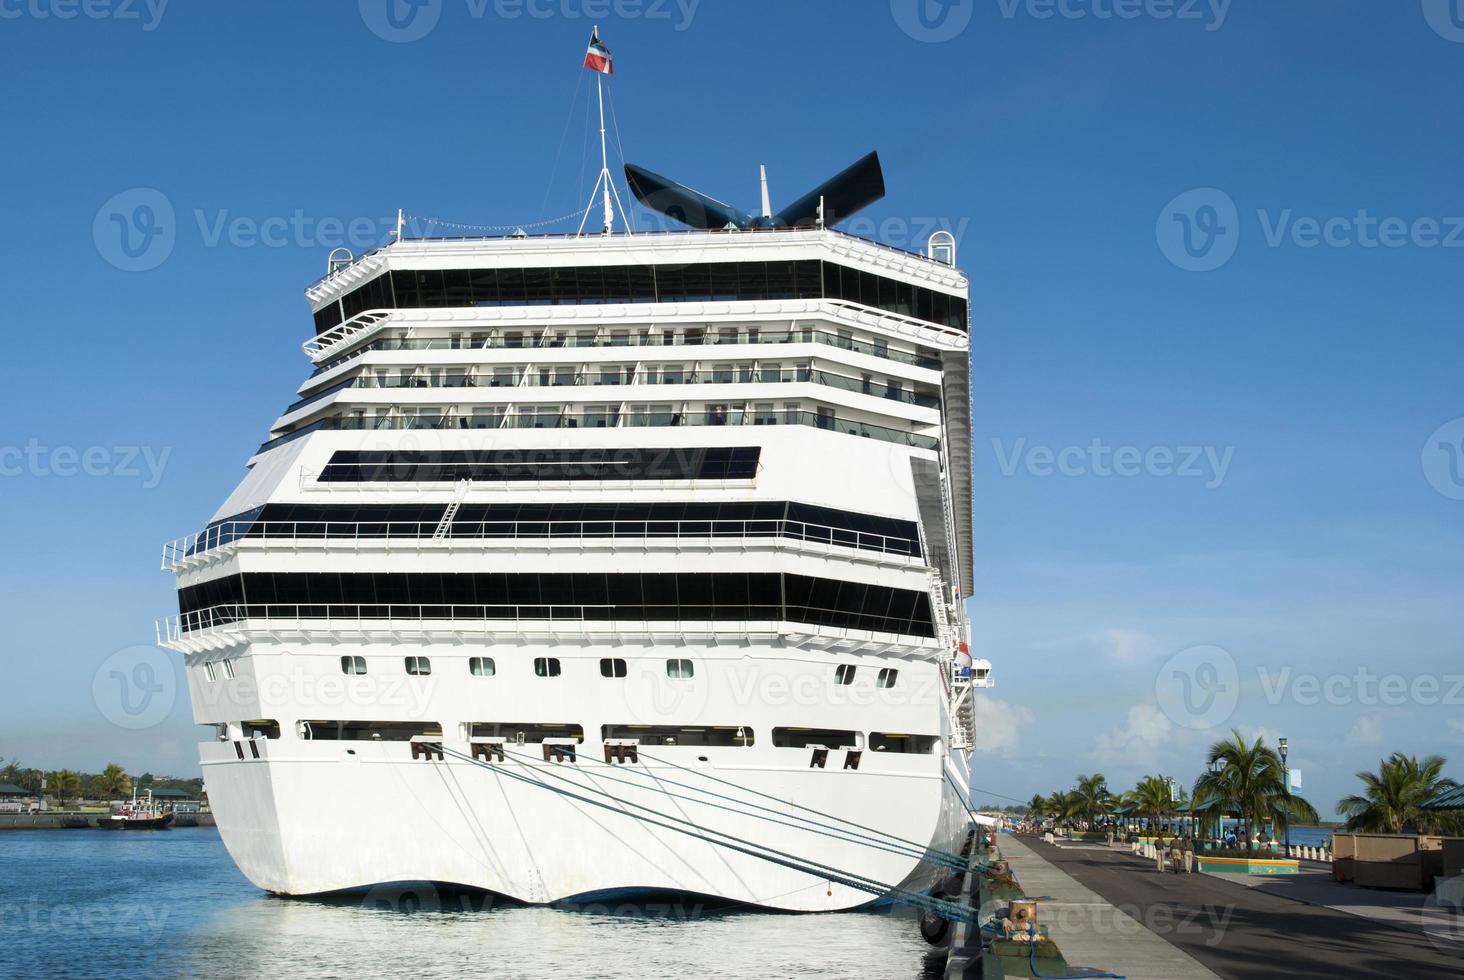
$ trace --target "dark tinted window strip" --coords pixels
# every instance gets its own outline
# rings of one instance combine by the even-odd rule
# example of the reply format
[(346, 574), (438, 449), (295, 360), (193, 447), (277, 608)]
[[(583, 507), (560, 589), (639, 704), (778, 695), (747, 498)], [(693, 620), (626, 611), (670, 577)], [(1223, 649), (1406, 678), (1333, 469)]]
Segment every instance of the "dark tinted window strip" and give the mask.
[(317, 335), (367, 310), (389, 309), (686, 302), (830, 298), (846, 300), (963, 331), (968, 328), (966, 299), (825, 261), (798, 261), (639, 266), (574, 267), (550, 269), (396, 270), (379, 276), (314, 314)]
[[(668, 537), (781, 536), (921, 557), (917, 527), (913, 522), (791, 502), (763, 501), (755, 502), (640, 502), (463, 504), (448, 529), (448, 537)], [(243, 537), (327, 538), (333, 536), (376, 538), (430, 534), (435, 530), (445, 510), (444, 505), (388, 504), (270, 504), (214, 525), (228, 524), (226, 539), (209, 539), (209, 548)]]
[(813, 624), (929, 637), (934, 635), (928, 594), (923, 592), (779, 573), (514, 574), (510, 573), (445, 574), (441, 573), (246, 573), (179, 589), (179, 610), (194, 628), (250, 617), (325, 618), (383, 618), (407, 616), (429, 619), (529, 619), (678, 621), (735, 621), (781, 619)]
[(351, 377), (291, 403), (285, 410), (284, 416), (320, 400), (333, 393), (352, 386), (356, 379)]
[(708, 448), (508, 451), (500, 450), (447, 452), (337, 451), (320, 473), (319, 482), (457, 482), (463, 480), (491, 482), (616, 480), (707, 480), (752, 479), (757, 473), (761, 447), (716, 447)]

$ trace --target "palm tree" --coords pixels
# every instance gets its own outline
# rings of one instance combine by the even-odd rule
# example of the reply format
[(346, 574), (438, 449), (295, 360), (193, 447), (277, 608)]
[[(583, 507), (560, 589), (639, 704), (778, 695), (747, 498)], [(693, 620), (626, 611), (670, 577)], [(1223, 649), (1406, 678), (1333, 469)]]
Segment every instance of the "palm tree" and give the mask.
[(1313, 806), (1302, 797), (1290, 794), (1285, 783), (1283, 765), (1279, 755), (1258, 737), (1249, 745), (1238, 730), (1233, 730), (1230, 738), (1217, 741), (1210, 747), (1207, 757), (1208, 770), (1195, 784), (1192, 810), (1213, 813), (1231, 810), (1239, 814), (1243, 822), (1246, 841), (1269, 820), (1279, 829), (1293, 822), (1316, 823), (1319, 818)]
[(1171, 784), (1160, 776), (1145, 776), (1129, 793), (1125, 794), (1124, 803), (1132, 808), (1133, 815), (1146, 818), (1152, 823), (1172, 815), (1175, 809)]
[(18, 785), (22, 785), (22, 781), (26, 775), (26, 770), (16, 760), (12, 760), (0, 770), (0, 782), (6, 782)]
[(64, 769), (50, 774), (48, 778), (48, 793), (59, 802), (64, 801), (67, 797), (75, 798), (81, 791), (81, 780), (77, 773)]
[(105, 769), (96, 779), (96, 789), (103, 798), (109, 800), (124, 798), (132, 792), (132, 782), (122, 767), (117, 764), (109, 764)]
[(1363, 795), (1350, 795), (1337, 803), (1338, 812), (1347, 817), (1346, 829), (1350, 831), (1389, 833), (1435, 833), (1451, 827), (1456, 822), (1442, 814), (1421, 810), (1421, 804), (1447, 790), (1457, 787), (1455, 780), (1441, 777), (1446, 759), (1432, 754), (1421, 761), (1416, 757), (1396, 752), (1381, 762), (1377, 773), (1358, 772), (1357, 777), (1364, 785)]
[(1113, 794), (1109, 790), (1104, 776), (1100, 773), (1089, 775), (1079, 775), (1073, 794), (1078, 810), (1078, 815), (1087, 822), (1090, 828), (1096, 825), (1101, 818), (1111, 813), (1116, 801)]
[(1049, 814), (1049, 800), (1040, 794), (1035, 794), (1027, 805), (1028, 809), (1028, 816), (1035, 820), (1040, 820)]

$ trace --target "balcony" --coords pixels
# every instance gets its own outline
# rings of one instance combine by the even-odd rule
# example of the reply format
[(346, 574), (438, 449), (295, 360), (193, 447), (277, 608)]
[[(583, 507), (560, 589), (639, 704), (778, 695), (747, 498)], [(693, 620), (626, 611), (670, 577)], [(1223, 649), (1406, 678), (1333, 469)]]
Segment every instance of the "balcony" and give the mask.
[(366, 641), (395, 642), (409, 638), (507, 643), (598, 643), (628, 640), (687, 645), (712, 645), (730, 640), (765, 645), (785, 645), (836, 652), (871, 654), (896, 653), (935, 661), (943, 655), (937, 639), (899, 631), (910, 624), (869, 615), (869, 628), (820, 625), (802, 620), (816, 618), (819, 611), (790, 606), (738, 607), (736, 618), (699, 618), (718, 615), (717, 607), (683, 606), (644, 607), (641, 617), (624, 616), (607, 607), (560, 605), (523, 606), (415, 605), (233, 604), (214, 606), (165, 618), (156, 623), (157, 643), (185, 653), (239, 647), (255, 641), (332, 642), (345, 636)]
[(460, 551), (464, 546), (523, 552), (623, 549), (682, 553), (722, 548), (733, 550), (775, 550), (791, 542), (799, 552), (840, 556), (905, 567), (924, 563), (917, 540), (789, 520), (609, 520), (605, 521), (472, 521), (452, 524), (444, 531), (438, 522), (225, 522), (164, 545), (161, 568), (174, 573), (236, 552), (243, 542), (265, 547), (286, 546), (294, 549), (421, 550), (425, 542)]

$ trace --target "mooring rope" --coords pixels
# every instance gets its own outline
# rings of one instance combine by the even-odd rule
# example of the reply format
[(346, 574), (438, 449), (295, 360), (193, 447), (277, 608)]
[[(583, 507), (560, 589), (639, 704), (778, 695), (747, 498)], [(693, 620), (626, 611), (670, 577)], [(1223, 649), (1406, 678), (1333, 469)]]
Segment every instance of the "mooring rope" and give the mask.
[[(855, 843), (944, 867), (964, 871), (968, 864), (959, 856), (907, 844), (897, 838), (884, 841), (862, 834), (851, 834), (837, 827), (781, 811), (660, 776), (645, 769), (607, 763), (585, 756), (579, 756), (580, 760), (594, 764), (615, 773), (640, 776), (659, 784), (666, 784), (699, 793), (737, 805), (800, 821), (810, 826), (803, 826), (690, 797), (661, 790), (668, 798), (678, 799), (816, 834)], [(644, 786), (611, 776), (590, 778), (603, 778), (639, 789)], [(506, 755), (533, 760), (531, 756), (524, 756), (504, 750)]]
[(705, 779), (789, 806), (857, 829), (888, 838), (903, 845), (938, 855), (942, 861), (963, 869), (967, 866), (959, 855), (930, 849), (925, 845), (831, 814), (785, 800), (775, 796), (694, 770), (667, 760), (655, 757), (640, 751), (639, 757), (697, 775)]
[[(701, 827), (693, 822), (615, 797), (607, 792), (589, 787), (577, 787), (613, 800), (619, 807), (514, 772), (507, 767), (479, 760), (438, 744), (443, 754), (530, 785), (656, 826), (802, 873), (930, 912), (955, 921), (974, 921), (976, 910), (936, 899), (795, 855), (724, 832)], [(529, 770), (546, 774), (567, 782), (565, 777), (545, 767), (533, 766)], [(643, 816), (627, 812), (626, 805), (654, 816)]]

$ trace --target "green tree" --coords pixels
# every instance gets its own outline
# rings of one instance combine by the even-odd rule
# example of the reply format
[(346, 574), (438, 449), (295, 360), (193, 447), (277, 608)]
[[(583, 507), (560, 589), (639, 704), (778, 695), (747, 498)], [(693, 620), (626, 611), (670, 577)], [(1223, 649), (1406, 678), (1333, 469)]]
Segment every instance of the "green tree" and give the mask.
[(120, 765), (114, 763), (106, 766), (104, 770), (96, 779), (95, 783), (97, 792), (100, 797), (110, 800), (124, 798), (130, 795), (132, 791), (132, 781)]
[(52, 773), (47, 777), (48, 787), (48, 794), (59, 802), (71, 798), (77, 797), (81, 791), (81, 780), (79, 775), (75, 772), (63, 769)]
[(1319, 818), (1313, 806), (1304, 798), (1289, 793), (1284, 782), (1284, 768), (1279, 755), (1258, 737), (1249, 745), (1238, 730), (1233, 730), (1230, 738), (1214, 742), (1207, 755), (1208, 770), (1195, 784), (1192, 810), (1213, 815), (1227, 810), (1239, 813), (1243, 823), (1243, 837), (1247, 840), (1269, 820), (1279, 831), (1292, 823), (1317, 823)]
[(1107, 786), (1106, 779), (1100, 772), (1089, 775), (1080, 775), (1073, 793), (1079, 816), (1091, 827), (1096, 825), (1102, 818), (1111, 814), (1117, 801)]
[(1363, 794), (1347, 796), (1337, 804), (1338, 812), (1346, 818), (1346, 829), (1350, 831), (1389, 833), (1435, 833), (1454, 830), (1458, 822), (1456, 818), (1420, 809), (1424, 802), (1458, 785), (1455, 780), (1442, 777), (1445, 759), (1437, 755), (1430, 755), (1420, 761), (1417, 757), (1396, 752), (1381, 762), (1377, 773), (1359, 771), (1356, 776), (1364, 785)]
[(1131, 807), (1134, 816), (1146, 818), (1151, 822), (1158, 821), (1173, 815), (1176, 809), (1170, 782), (1158, 776), (1146, 776), (1137, 783), (1134, 789), (1124, 795), (1124, 804)]

